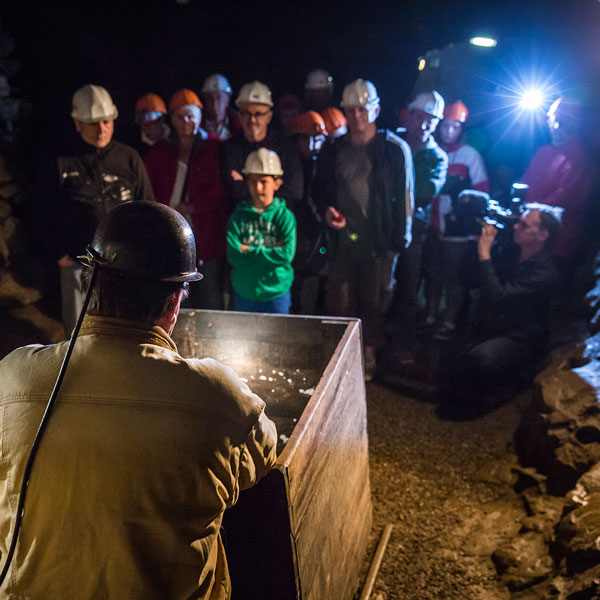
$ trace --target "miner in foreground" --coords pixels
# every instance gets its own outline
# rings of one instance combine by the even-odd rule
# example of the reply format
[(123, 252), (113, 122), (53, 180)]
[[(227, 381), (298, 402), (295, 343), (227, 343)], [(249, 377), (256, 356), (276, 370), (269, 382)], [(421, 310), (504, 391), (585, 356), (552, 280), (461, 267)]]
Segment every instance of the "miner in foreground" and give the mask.
[[(227, 564), (219, 531), (224, 510), (236, 502), (240, 491), (255, 484), (275, 464), (276, 428), (264, 413), (265, 405), (231, 369), (211, 359), (184, 359), (179, 353), (171, 337), (188, 284), (203, 277), (196, 270), (195, 244), (191, 229), (179, 212), (158, 203), (134, 203), (118, 206), (100, 224), (83, 260), (88, 281), (93, 269), (96, 276), (89, 305), (56, 402), (33, 464), (18, 542), (0, 597), (55, 598), (175, 598), (230, 599), (231, 592)], [(3, 567), (14, 524), (19, 488), (31, 445), (67, 347), (66, 342), (50, 346), (31, 345), (16, 350), (0, 362), (0, 402), (3, 433), (0, 487), (0, 549)]]

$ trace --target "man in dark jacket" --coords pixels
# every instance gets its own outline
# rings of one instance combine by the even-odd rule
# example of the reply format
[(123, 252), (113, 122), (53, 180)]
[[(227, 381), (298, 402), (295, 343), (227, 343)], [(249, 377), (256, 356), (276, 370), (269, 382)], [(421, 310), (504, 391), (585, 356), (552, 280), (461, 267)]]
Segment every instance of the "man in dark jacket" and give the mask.
[(454, 395), (467, 402), (479, 398), (503, 384), (521, 382), (531, 378), (545, 350), (548, 339), (548, 323), (550, 302), (559, 284), (558, 272), (551, 259), (553, 247), (560, 230), (560, 209), (540, 204), (530, 204), (514, 227), (513, 245), (501, 245), (497, 253), (490, 251), (498, 231), (494, 225), (484, 224), (478, 244), (479, 265), (481, 286), (472, 345), (456, 362), (452, 378)]
[(448, 156), (435, 141), (433, 134), (444, 112), (444, 101), (441, 95), (435, 91), (419, 93), (409, 105), (409, 113), (406, 130), (398, 130), (410, 145), (415, 169), (415, 211), (412, 230), (412, 244), (400, 255), (396, 278), (404, 284), (398, 289), (393, 313), (396, 322), (394, 333), (396, 352), (401, 364), (409, 364), (414, 361), (414, 354), (416, 339), (415, 327), (418, 307), (418, 296), (422, 271), (422, 257), (430, 222), (431, 205), (433, 198), (439, 194), (446, 180), (448, 164)]
[(411, 225), (414, 203), (413, 188), (414, 176), (411, 152), (408, 144), (389, 131), (377, 131), (375, 121), (380, 111), (380, 101), (374, 85), (369, 81), (358, 79), (344, 88), (342, 104), (348, 121), (349, 133), (327, 145), (320, 156), (315, 184), (314, 199), (322, 208), (327, 224), (337, 232), (337, 247), (330, 264), (327, 302), (330, 312), (335, 315), (360, 317), (364, 320), (366, 377), (371, 378), (375, 367), (375, 349), (383, 342), (382, 329), (377, 323), (378, 317), (386, 309), (393, 286), (393, 273), (398, 253), (410, 243)]
[(242, 86), (236, 100), (242, 131), (224, 144), (221, 155), (221, 167), (223, 180), (231, 207), (249, 196), (247, 185), (242, 173), (246, 159), (250, 153), (264, 147), (277, 153), (281, 160), (282, 168), (286, 175), (284, 182), (277, 195), (289, 202), (301, 199), (303, 194), (303, 174), (299, 155), (293, 142), (280, 132), (269, 127), (273, 114), (273, 103), (271, 91), (266, 85), (258, 81), (253, 81)]
[(136, 200), (154, 201), (151, 185), (141, 158), (134, 149), (113, 140), (114, 124), (118, 112), (109, 93), (102, 87), (89, 84), (77, 90), (73, 96), (71, 116), (81, 139), (71, 154), (57, 157), (57, 176), (43, 192), (50, 198), (52, 249), (60, 268), (63, 325), (68, 336), (72, 330), (82, 306), (83, 298), (80, 279), (81, 267), (76, 261), (76, 257), (85, 253), (85, 247), (91, 240), (98, 224), (117, 205)]

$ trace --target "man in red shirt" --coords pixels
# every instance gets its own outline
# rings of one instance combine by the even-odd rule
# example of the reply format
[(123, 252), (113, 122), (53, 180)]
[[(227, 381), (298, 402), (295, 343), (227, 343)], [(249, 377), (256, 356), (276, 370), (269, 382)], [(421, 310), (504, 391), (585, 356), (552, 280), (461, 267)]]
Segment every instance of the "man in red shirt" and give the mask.
[(567, 274), (580, 260), (582, 247), (582, 232), (586, 206), (593, 179), (593, 169), (584, 147), (579, 137), (579, 126), (582, 114), (582, 107), (576, 100), (560, 97), (551, 106), (547, 114), (547, 120), (552, 142), (540, 148), (535, 155), (521, 181), (529, 185), (527, 201), (546, 204), (563, 208), (561, 231), (554, 249), (554, 256), (563, 275)]

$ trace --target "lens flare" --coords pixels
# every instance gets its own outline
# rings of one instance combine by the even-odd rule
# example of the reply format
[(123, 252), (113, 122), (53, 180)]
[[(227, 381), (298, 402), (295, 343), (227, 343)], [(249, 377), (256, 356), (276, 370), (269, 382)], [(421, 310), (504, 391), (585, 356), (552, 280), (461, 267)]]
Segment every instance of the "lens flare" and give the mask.
[(497, 40), (488, 37), (476, 36), (469, 40), (472, 45), (482, 47), (493, 47), (497, 46)]
[(544, 95), (541, 90), (537, 89), (528, 89), (523, 93), (519, 103), (521, 107), (525, 109), (532, 110), (539, 108), (542, 104), (544, 100)]

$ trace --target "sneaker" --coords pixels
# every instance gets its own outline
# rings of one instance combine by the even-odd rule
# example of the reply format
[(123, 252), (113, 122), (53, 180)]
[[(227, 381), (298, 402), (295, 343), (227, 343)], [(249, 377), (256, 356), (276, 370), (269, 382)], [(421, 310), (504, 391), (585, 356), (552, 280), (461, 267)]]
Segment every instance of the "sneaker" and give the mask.
[(449, 341), (454, 335), (456, 330), (455, 325), (447, 322), (444, 322), (436, 331), (433, 336), (434, 340), (445, 341)]

